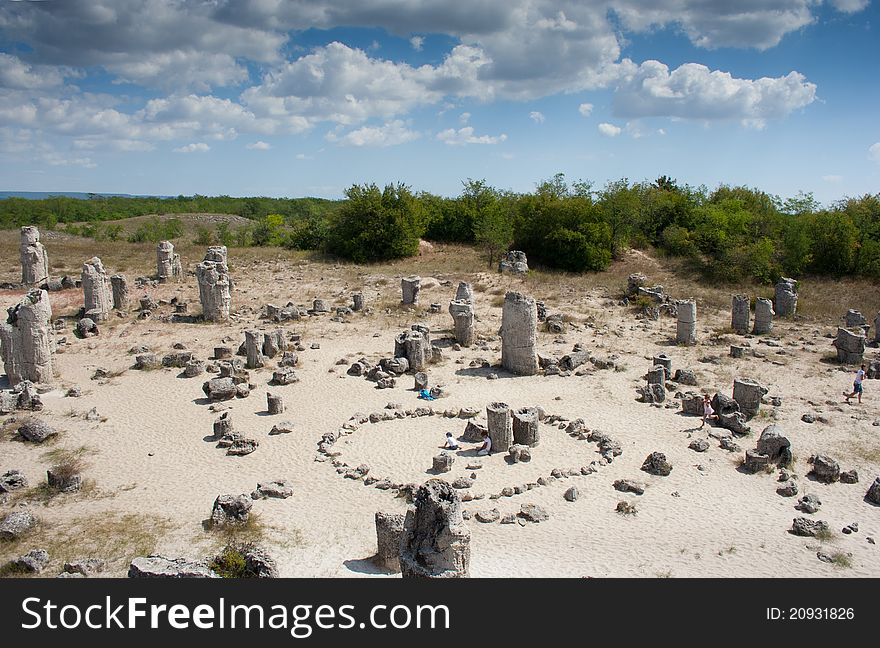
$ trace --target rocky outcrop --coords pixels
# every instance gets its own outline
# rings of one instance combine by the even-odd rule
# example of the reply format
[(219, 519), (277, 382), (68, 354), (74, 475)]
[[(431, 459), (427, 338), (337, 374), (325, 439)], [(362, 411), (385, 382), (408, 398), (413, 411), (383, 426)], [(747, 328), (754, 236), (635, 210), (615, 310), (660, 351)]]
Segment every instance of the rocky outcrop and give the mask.
[(54, 330), (51, 323), (52, 313), (47, 291), (42, 290), (30, 290), (18, 305), (9, 309), (7, 322), (0, 325), (0, 353), (10, 385), (16, 385), (24, 380), (36, 383), (49, 383), (54, 381), (54, 361), (55, 343)]
[(170, 558), (157, 554), (152, 554), (148, 556), (135, 558), (130, 564), (128, 578), (220, 578), (203, 562), (192, 561), (182, 558)]
[(447, 482), (433, 478), (418, 488), (413, 495), (414, 508), (407, 512), (400, 544), (400, 563), (402, 576), (406, 578), (460, 578), (469, 576), (470, 552), (470, 532), (464, 523), (459, 495)]

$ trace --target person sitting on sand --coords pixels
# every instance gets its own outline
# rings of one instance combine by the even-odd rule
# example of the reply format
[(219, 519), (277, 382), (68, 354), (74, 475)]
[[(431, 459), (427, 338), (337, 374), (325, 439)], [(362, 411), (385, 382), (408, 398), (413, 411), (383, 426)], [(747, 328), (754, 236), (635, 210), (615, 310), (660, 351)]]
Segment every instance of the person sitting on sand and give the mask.
[(703, 401), (703, 413), (702, 422), (700, 427), (703, 427), (708, 419), (714, 418), (717, 421), (718, 417), (715, 413), (712, 407), (710, 398), (709, 398), (708, 394), (704, 394)]
[(453, 438), (452, 432), (446, 432), (446, 439), (445, 444), (443, 447), (447, 449), (451, 449), (455, 450), (459, 449), (459, 445), (457, 441)]
[(845, 398), (847, 403), (849, 403), (849, 399), (855, 396), (859, 397), (857, 402), (861, 403), (863, 390), (862, 383), (866, 375), (865, 369), (866, 365), (862, 364), (860, 368), (857, 372), (853, 384), (853, 391), (847, 395), (844, 391)]
[(478, 456), (484, 456), (488, 455), (491, 451), (492, 443), (490, 438), (487, 432), (483, 431), (481, 434), (483, 442), (477, 453)]

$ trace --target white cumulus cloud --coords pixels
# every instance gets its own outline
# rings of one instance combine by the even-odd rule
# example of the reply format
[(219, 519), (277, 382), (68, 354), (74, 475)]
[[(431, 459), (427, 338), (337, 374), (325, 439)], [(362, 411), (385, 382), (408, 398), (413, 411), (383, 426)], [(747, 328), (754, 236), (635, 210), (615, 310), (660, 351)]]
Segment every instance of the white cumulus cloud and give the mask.
[(592, 103), (581, 103), (578, 107), (578, 111), (583, 117), (587, 117), (591, 115), (594, 107)]
[(541, 124), (545, 122), (545, 118), (544, 114), (538, 111), (533, 111), (529, 113), (529, 118), (536, 123)]
[(210, 150), (210, 146), (208, 144), (199, 142), (201, 143), (191, 143), (184, 146), (172, 149), (174, 152), (186, 154), (191, 153), (202, 152), (206, 152)]
[(603, 122), (598, 125), (598, 130), (601, 135), (608, 137), (614, 137), (618, 136), (622, 132), (621, 128), (610, 123)]
[(496, 136), (484, 135), (478, 136), (474, 134), (474, 127), (467, 126), (457, 130), (452, 128), (442, 131), (437, 134), (436, 138), (448, 145), (457, 146), (473, 144), (497, 144), (506, 141), (508, 135), (502, 134)]
[(331, 131), (326, 137), (328, 141), (334, 142), (341, 146), (366, 147), (387, 147), (403, 144), (419, 138), (420, 134), (409, 129), (403, 121), (395, 120), (380, 126), (365, 126), (351, 131), (341, 136)]
[(420, 52), (423, 48), (424, 42), (424, 37), (420, 36), (414, 36), (410, 38), (410, 43), (413, 49)]
[(258, 142), (251, 143), (246, 145), (246, 148), (252, 150), (258, 150), (262, 151), (264, 150), (268, 150), (272, 148), (271, 144), (263, 141), (256, 141)]

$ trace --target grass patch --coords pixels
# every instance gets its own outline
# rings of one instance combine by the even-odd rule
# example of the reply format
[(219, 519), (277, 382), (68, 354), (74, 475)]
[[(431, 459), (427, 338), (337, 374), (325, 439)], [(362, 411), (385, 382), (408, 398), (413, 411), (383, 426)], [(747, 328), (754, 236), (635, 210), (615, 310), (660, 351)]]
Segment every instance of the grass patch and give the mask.
[(853, 562), (851, 555), (847, 553), (839, 551), (831, 554), (832, 564), (840, 568), (852, 568)]
[(821, 529), (815, 533), (815, 537), (822, 542), (833, 542), (837, 540), (837, 534), (829, 528), (825, 529)]

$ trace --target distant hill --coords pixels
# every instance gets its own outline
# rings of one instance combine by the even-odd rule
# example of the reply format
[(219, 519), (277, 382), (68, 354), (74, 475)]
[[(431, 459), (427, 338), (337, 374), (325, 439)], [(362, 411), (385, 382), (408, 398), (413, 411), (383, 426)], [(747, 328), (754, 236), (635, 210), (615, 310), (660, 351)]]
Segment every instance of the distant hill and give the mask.
[(159, 198), (167, 198), (171, 196), (154, 196), (136, 195), (120, 193), (98, 193), (76, 192), (38, 192), (16, 191), (0, 191), (0, 199), (13, 198), (19, 198), (35, 200), (40, 200), (55, 196), (62, 196), (70, 198), (86, 200), (91, 196), (112, 197), (122, 197), (131, 198), (135, 197), (142, 198), (146, 197)]

